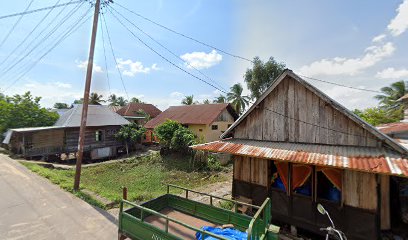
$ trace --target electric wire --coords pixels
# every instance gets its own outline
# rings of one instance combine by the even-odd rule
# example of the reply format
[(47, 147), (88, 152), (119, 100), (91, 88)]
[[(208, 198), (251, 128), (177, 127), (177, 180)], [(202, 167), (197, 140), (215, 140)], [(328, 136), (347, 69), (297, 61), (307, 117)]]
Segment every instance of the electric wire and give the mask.
[[(0, 43), (0, 49), (8, 39), (19, 23), (22, 19), (24, 15), (20, 15), (20, 16), (17, 20), (13, 25), (12, 27), (1, 42)], [(34, 1), (35, 0), (31, 0), (24, 11), (27, 11), (30, 7)]]
[(85, 17), (89, 14), (89, 10), (82, 15), (76, 22), (72, 24), (69, 28), (52, 46), (52, 47), (39, 58), (23, 73), (15, 80), (9, 85), (6, 87), (4, 91), (8, 90), (15, 84), (20, 80), (33, 68), (47, 55), (61, 43), (73, 33), (77, 30), (93, 16), (89, 15), (86, 19)]
[(0, 15), (0, 20), (3, 19), (12, 17), (25, 15), (42, 11), (47, 10), (52, 8), (56, 8), (69, 5), (72, 4), (78, 3), (83, 1), (85, 0), (77, 0), (79, 1), (65, 3), (54, 6), (44, 7), (42, 8), (29, 11), (26, 11), (12, 14), (1, 16)]
[(182, 33), (176, 31), (159, 23), (148, 18), (136, 12), (131, 10), (120, 4), (115, 1), (115, 4), (133, 14), (143, 19), (171, 32), (178, 35), (191, 40), (195, 42), (205, 46), (216, 50), (232, 57), (243, 60), (253, 63), (253, 61), (247, 58), (234, 54), (231, 53), (221, 49), (209, 44), (203, 42), (192, 37), (186, 35)]
[[(218, 90), (226, 94), (227, 94), (227, 92), (221, 89), (220, 89), (197, 76), (181, 68), (176, 64), (172, 62), (159, 53), (151, 47), (140, 38), (134, 33), (115, 16), (117, 15), (112, 14), (116, 20), (140, 42), (153, 52), (172, 65), (185, 73)], [(367, 138), (376, 139), (366, 135), (355, 134), (347, 132), (346, 132), (331, 128), (322, 126), (295, 118), (287, 115), (268, 108), (263, 106), (263, 110), (270, 112), (285, 118), (318, 128), (325, 129), (334, 132), (349, 136), (354, 136), (363, 138)], [(252, 105), (258, 102), (255, 102), (249, 101)]]
[[(34, 52), (37, 48), (43, 44), (59, 29), (73, 16), (72, 14), (78, 10), (82, 5), (85, 2), (82, 2), (77, 5), (66, 14), (54, 27), (54, 28), (43, 37), (38, 42), (33, 48), (23, 56), (21, 57), (16, 61), (12, 64), (8, 66), (2, 74), (3, 79), (5, 75), (10, 71), (15, 68), (18, 64), (22, 63), (25, 59), (27, 59), (30, 54)], [(18, 74), (23, 68), (27, 67), (29, 63), (26, 65), (21, 66), (17, 72)], [(48, 45), (44, 47), (47, 49)], [(44, 50), (44, 48), (41, 50), (40, 51)]]
[[(183, 37), (191, 40), (205, 46), (212, 48), (216, 50), (232, 57), (244, 60), (249, 62), (254, 63), (254, 61), (244, 57), (234, 54), (228, 52), (212, 45), (201, 41), (185, 34), (181, 33), (166, 26), (149, 18), (142, 15), (141, 14), (129, 9), (122, 5), (116, 2), (115, 3), (115, 4), (138, 17), (143, 19), (153, 24), (169, 31), (175, 34), (179, 35)], [(329, 84), (347, 88), (364, 91), (376, 93), (383, 93), (380, 91), (354, 87), (329, 81), (316, 78), (299, 75), (300, 76), (313, 80), (323, 82)]]
[(164, 49), (189, 67), (193, 69), (199, 73), (213, 83), (224, 90), (227, 91), (226, 88), (225, 88), (215, 81), (210, 77), (206, 74), (195, 67), (188, 62), (183, 59), (178, 55), (171, 50), (155, 39), (149, 34), (135, 24), (111, 6), (108, 6), (108, 9), (113, 16), (114, 13), (110, 10), (112, 9), (124, 19), (132, 25), (149, 38)]
[[(101, 32), (102, 42), (104, 58), (105, 63), (105, 67), (107, 82), (108, 86), (109, 94), (112, 95), (111, 90), (110, 83), (110, 79), (109, 75), (107, 59), (106, 55), (105, 40), (104, 34), (104, 30), (102, 22), (102, 20), (101, 18), (100, 24)], [(100, 15), (103, 15), (101, 12)]]
[(126, 95), (128, 101), (130, 100), (129, 97), (126, 87), (124, 83), (123, 77), (121, 71), (120, 71), (116, 56), (114, 52), (110, 35), (107, 25), (105, 17), (103, 13), (102, 12), (102, 17), (105, 28), (107, 34), (108, 40), (109, 46), (110, 44), (111, 53), (114, 59), (117, 71), (120, 77), (121, 82)]
[[(10, 58), (10, 56), (14, 54), (17, 50), (19, 48), (24, 44), (33, 33), (43, 22), (55, 8), (56, 7), (52, 7), (47, 13), (36, 25), (30, 32), (31, 33), (27, 34), (25, 38), (10, 52), (2, 62), (0, 62), (0, 66)], [(57, 0), (57, 1), (54, 6), (55, 6), (62, 0)]]

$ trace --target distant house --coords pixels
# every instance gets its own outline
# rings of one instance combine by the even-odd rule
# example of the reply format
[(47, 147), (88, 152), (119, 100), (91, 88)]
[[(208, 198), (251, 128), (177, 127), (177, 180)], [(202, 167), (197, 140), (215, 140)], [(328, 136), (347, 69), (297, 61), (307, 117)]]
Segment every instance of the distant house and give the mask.
[(154, 128), (164, 122), (168, 119), (176, 121), (192, 130), (197, 136), (205, 141), (213, 141), (218, 140), (221, 134), (227, 130), (238, 117), (238, 116), (230, 104), (226, 103), (220, 104), (202, 104), (192, 105), (172, 106), (145, 124), (145, 128), (151, 133)]
[(141, 103), (129, 103), (129, 104), (117, 110), (116, 113), (117, 113), (122, 116), (126, 119), (131, 122), (134, 122), (140, 125), (143, 125), (148, 121), (153, 118), (154, 118), (159, 115), (162, 111), (158, 109), (158, 108), (151, 104)]
[[(28, 158), (35, 157), (42, 157), (59, 156), (62, 154), (76, 153), (78, 148), (79, 129), (82, 110), (82, 105), (76, 105), (64, 113), (55, 124), (55, 126), (12, 129), (8, 130), (5, 138), (3, 144), (8, 145), (9, 150), (15, 154), (20, 154), (24, 157)], [(115, 156), (119, 148), (123, 147), (123, 143), (116, 140), (114, 136), (121, 126), (130, 123), (125, 118), (109, 110), (108, 107), (100, 105), (89, 105), (85, 141), (85, 156), (94, 159)]]
[(232, 194), (234, 198), (249, 199), (253, 204), (260, 205), (268, 196), (272, 203), (272, 220), (276, 223), (291, 225), (318, 234), (323, 234), (318, 228), (331, 226), (327, 218), (317, 212), (316, 207), (319, 202), (327, 209), (337, 228), (345, 232), (349, 239), (381, 239), (381, 230), (389, 230), (396, 226), (407, 230), (407, 225), (401, 227), (407, 199), (399, 197), (398, 183), (408, 178), (408, 150), (358, 117), (341, 105), (289, 70), (286, 70), (230, 128), (224, 133), (219, 141), (192, 146), (192, 149), (232, 154), (234, 162)]

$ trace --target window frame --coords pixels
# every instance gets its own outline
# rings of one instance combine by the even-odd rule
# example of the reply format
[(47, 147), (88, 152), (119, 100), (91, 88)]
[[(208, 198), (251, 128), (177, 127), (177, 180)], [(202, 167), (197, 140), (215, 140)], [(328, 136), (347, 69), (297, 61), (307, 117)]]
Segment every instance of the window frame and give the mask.
[(218, 125), (216, 124), (212, 125), (211, 126), (211, 130), (216, 131), (214, 130), (218, 130)]

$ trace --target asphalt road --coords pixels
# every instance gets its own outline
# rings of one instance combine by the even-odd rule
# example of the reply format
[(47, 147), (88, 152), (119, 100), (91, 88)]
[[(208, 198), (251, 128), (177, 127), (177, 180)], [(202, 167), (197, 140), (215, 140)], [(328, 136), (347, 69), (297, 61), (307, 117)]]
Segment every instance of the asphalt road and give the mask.
[(114, 218), (105, 212), (90, 205), (69, 193), (62, 190), (45, 179), (31, 172), (21, 165), (3, 154), (0, 154), (0, 239), (29, 239), (33, 240), (46, 239), (117, 239), (117, 228)]

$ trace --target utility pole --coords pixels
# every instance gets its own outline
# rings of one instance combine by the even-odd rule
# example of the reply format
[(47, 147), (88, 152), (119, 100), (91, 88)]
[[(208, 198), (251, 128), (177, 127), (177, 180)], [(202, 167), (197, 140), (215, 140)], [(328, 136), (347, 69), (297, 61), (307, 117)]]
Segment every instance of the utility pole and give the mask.
[(81, 121), (79, 137), (78, 151), (78, 155), (76, 163), (76, 169), (74, 183), (74, 189), (75, 191), (79, 190), (81, 172), (81, 168), (83, 156), (85, 137), (87, 118), (88, 111), (89, 95), (91, 83), (93, 67), (93, 62), (95, 45), (97, 30), (100, 7), (100, 0), (96, 0), (94, 13), (93, 26), (92, 31), (90, 48), (87, 69), (86, 76), (86, 80), (83, 100), (82, 109)]

